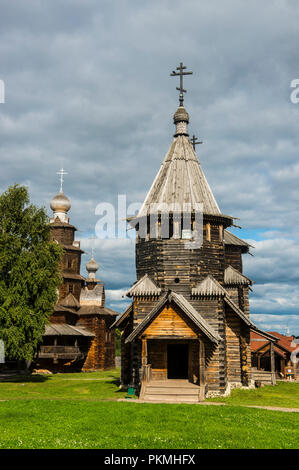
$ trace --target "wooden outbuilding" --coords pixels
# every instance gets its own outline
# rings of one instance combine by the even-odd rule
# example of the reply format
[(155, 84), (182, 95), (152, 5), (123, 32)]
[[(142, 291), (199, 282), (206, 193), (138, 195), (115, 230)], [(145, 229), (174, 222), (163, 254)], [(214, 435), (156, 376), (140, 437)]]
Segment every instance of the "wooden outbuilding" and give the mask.
[(294, 340), (294, 336), (287, 336), (274, 331), (267, 332), (278, 340), (276, 342), (272, 347), (270, 341), (257, 332), (251, 331), (251, 345), (252, 365), (254, 373), (262, 382), (266, 383), (270, 372), (275, 373), (277, 379), (289, 379), (296, 380), (299, 376), (299, 363), (298, 359), (299, 347)]

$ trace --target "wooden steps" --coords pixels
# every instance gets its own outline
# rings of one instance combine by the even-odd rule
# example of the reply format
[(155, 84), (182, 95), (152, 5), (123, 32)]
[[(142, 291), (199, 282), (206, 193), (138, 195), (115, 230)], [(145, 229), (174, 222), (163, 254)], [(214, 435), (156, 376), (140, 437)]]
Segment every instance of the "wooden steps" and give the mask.
[(143, 385), (143, 389), (140, 397), (143, 401), (152, 402), (158, 402), (197, 403), (199, 402), (199, 397), (200, 387), (191, 383), (186, 380), (172, 380), (168, 380), (160, 381), (151, 381)]

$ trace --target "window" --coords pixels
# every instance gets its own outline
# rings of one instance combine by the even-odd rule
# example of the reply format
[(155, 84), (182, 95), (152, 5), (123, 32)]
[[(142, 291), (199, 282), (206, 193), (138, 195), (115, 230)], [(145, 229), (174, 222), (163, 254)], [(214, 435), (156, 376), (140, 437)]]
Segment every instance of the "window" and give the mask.
[(71, 284), (69, 284), (69, 293), (73, 293), (73, 285)]

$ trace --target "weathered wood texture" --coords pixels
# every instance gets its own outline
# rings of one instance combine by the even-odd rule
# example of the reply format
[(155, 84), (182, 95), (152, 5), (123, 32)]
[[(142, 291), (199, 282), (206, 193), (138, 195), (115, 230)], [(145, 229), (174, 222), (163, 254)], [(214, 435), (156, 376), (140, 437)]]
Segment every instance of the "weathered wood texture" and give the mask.
[(149, 240), (137, 239), (136, 246), (136, 267), (138, 280), (147, 273), (156, 283), (160, 287), (165, 290), (170, 289), (185, 296), (189, 300), (191, 291), (190, 286), (193, 287), (208, 275), (213, 275), (218, 282), (223, 282), (224, 270), (225, 263), (224, 256), (224, 246), (219, 234), (219, 226), (210, 224), (211, 242), (204, 238), (202, 247), (199, 249), (194, 249), (186, 248), (186, 240), (180, 239), (151, 239)]
[(230, 245), (225, 245), (225, 268), (229, 266), (230, 265), (237, 270), (242, 273), (243, 272), (242, 257), (242, 251), (241, 247)]
[(226, 334), (227, 356), (227, 374), (228, 378), (231, 383), (235, 383), (242, 384), (241, 365), (241, 351), (240, 346), (241, 326), (241, 322), (239, 318), (235, 314), (229, 306), (226, 306)]
[(166, 306), (157, 317), (143, 333), (147, 338), (159, 336), (174, 336), (190, 338), (197, 338), (197, 334), (193, 330), (188, 324), (186, 319), (184, 320), (181, 315), (176, 312), (172, 306)]
[[(242, 273), (242, 248), (223, 244), (223, 223), (215, 217), (211, 217), (207, 221), (204, 217), (203, 245), (199, 248), (187, 246), (187, 240), (171, 238), (167, 239), (151, 238), (136, 238), (136, 263), (137, 281), (146, 274), (164, 291), (171, 290), (185, 297), (222, 339), (217, 347), (206, 336), (187, 321), (177, 307), (169, 306), (155, 318), (144, 333), (148, 341), (148, 362), (154, 361), (152, 371), (154, 380), (167, 378), (167, 345), (175, 336), (189, 339), (189, 376), (199, 381), (200, 369), (199, 365), (200, 355), (199, 345), (194, 343), (195, 338), (202, 338), (205, 355), (205, 380), (208, 391), (211, 395), (225, 392), (229, 382), (238, 383), (248, 383), (250, 379), (250, 366), (249, 327), (244, 326), (241, 332), (241, 322), (237, 314), (225, 306), (222, 298), (194, 298), (190, 290), (209, 275), (213, 277), (224, 286), (224, 270), (230, 265)], [(159, 297), (134, 297), (133, 302), (132, 327), (136, 327), (152, 310), (159, 300)], [(129, 355), (128, 350), (123, 362), (130, 364), (130, 382), (134, 373), (135, 380), (141, 367), (141, 343), (139, 339), (131, 347)], [(233, 301), (249, 316), (248, 286), (225, 286)], [(123, 376), (128, 372), (129, 366), (125, 366), (127, 371)], [(148, 338), (155, 338), (156, 343)], [(124, 333), (125, 338), (129, 333)]]
[(107, 316), (93, 315), (85, 315), (80, 317), (77, 323), (78, 326), (83, 326), (94, 333), (96, 333), (83, 366), (82, 370), (101, 370), (115, 367), (115, 334), (113, 330), (111, 332), (110, 327), (114, 319)]

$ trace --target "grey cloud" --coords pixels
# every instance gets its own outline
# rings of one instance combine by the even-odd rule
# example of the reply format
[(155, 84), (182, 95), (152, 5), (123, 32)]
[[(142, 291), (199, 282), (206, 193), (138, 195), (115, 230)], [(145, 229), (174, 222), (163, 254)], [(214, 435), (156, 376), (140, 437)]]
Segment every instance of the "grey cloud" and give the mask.
[[(6, 103), (0, 106), (1, 171), (0, 182), (1, 191), (16, 181), (28, 185), (34, 202), (47, 206), (58, 189), (56, 173), (62, 162), (68, 173), (64, 187), (72, 202), (71, 220), (80, 230), (77, 238), (86, 239), (92, 231), (97, 220), (94, 211), (98, 202), (107, 201), (116, 204), (117, 194), (127, 194), (128, 202), (142, 201), (164, 157), (173, 135), (172, 115), (177, 105), (176, 82), (168, 75), (181, 59), (194, 71), (194, 76), (186, 78), (186, 106), (191, 118), (189, 129), (205, 141), (198, 151), (205, 172), (222, 211), (240, 218), (240, 224), (246, 229), (264, 229), (266, 242), (256, 243), (255, 258), (245, 261), (245, 268), (260, 285), (284, 283), (294, 285), (298, 280), (297, 258), (299, 234), (298, 219), (298, 130), (299, 106), (290, 102), (290, 81), (298, 76), (298, 34), (299, 4), (295, 1), (262, 2), (255, 0), (246, 3), (235, 0), (191, 1), (185, 2), (174, 0), (144, 2), (128, 0), (119, 1), (71, 0), (45, 2), (38, 0), (6, 2), (0, 0), (0, 77), (6, 83)], [(96, 252), (108, 290), (124, 290), (135, 280), (134, 246), (108, 246), (105, 242)], [(259, 294), (256, 286), (254, 309), (262, 313), (272, 309), (268, 303), (272, 293)], [(294, 241), (280, 243), (277, 230), (290, 235)], [(121, 306), (121, 300), (115, 300), (112, 293), (110, 302)]]

